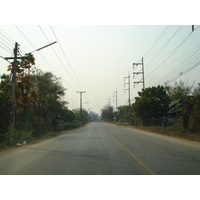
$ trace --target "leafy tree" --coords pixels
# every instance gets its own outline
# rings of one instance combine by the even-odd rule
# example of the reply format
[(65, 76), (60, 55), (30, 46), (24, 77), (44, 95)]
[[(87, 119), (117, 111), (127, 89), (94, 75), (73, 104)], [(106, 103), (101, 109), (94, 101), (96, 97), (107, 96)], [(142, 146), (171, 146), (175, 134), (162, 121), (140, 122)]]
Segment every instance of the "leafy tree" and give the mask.
[(60, 119), (61, 119), (66, 122), (73, 122), (75, 119), (75, 115), (73, 111), (69, 110), (66, 108), (65, 108), (61, 110), (60, 113)]
[(89, 122), (89, 116), (88, 112), (84, 109), (82, 109), (82, 113), (81, 118), (80, 120), (80, 109), (76, 109), (72, 110), (74, 111), (76, 122), (80, 123), (80, 125), (82, 125), (81, 122), (84, 124), (85, 124)]
[[(182, 116), (183, 128), (188, 128), (189, 126), (189, 116), (192, 111), (193, 103), (195, 103), (191, 101), (193, 97), (190, 95), (192, 95), (192, 91), (193, 85), (191, 86), (188, 85), (182, 81), (178, 82), (180, 83), (176, 82), (175, 82), (173, 86), (167, 85), (165, 85), (165, 87), (169, 96), (172, 101), (178, 100), (182, 100), (184, 102), (185, 106), (185, 108), (182, 108), (180, 112)], [(198, 91), (197, 89), (196, 92)]]
[(5, 137), (6, 137), (5, 133), (9, 130), (10, 120), (10, 113), (11, 99), (10, 90), (11, 86), (11, 82), (9, 76), (8, 76), (4, 74), (4, 75), (1, 76), (0, 89), (0, 123), (0, 141), (2, 141), (6, 139)]
[(173, 86), (167, 85), (166, 83), (165, 88), (167, 92), (167, 93), (172, 101), (179, 100), (179, 99), (184, 100), (190, 95), (192, 94), (192, 90), (193, 86), (189, 86), (185, 83), (182, 81), (178, 82), (180, 83), (176, 82), (175, 82)]
[(91, 122), (95, 122), (96, 120), (96, 122), (100, 121), (100, 116), (98, 114), (91, 111), (89, 114), (90, 120)]
[(164, 113), (168, 112), (169, 106), (169, 104), (171, 101), (168, 95), (167, 94), (166, 89), (162, 86), (158, 85), (157, 87), (150, 87), (142, 90), (142, 92), (138, 92), (139, 97), (137, 97), (135, 98), (136, 102), (133, 105), (134, 112), (136, 117), (142, 118), (144, 123), (144, 119), (156, 118), (160, 118), (163, 117)]
[[(24, 130), (27, 131), (28, 127), (28, 110), (30, 110), (32, 105), (31, 103), (37, 100), (36, 92), (35, 91), (32, 84), (33, 80), (33, 76), (30, 75), (31, 71), (31, 70), (35, 64), (35, 59), (31, 53), (25, 55), (28, 57), (22, 59), (20, 63), (19, 61), (16, 69), (17, 74), (16, 75), (16, 99), (15, 103), (16, 109), (16, 113), (23, 112), (24, 118)], [(8, 66), (8, 71), (11, 71), (11, 75), (13, 72), (13, 66), (12, 64)]]
[(101, 111), (101, 116), (103, 120), (108, 121), (113, 121), (114, 115), (113, 109), (114, 110), (112, 106), (107, 105), (107, 106), (104, 107)]
[(35, 112), (38, 117), (39, 131), (40, 134), (41, 132), (41, 118), (43, 118), (45, 122), (46, 126), (46, 129), (49, 129), (47, 115), (51, 113), (60, 113), (60, 111), (64, 108), (67, 103), (68, 102), (63, 101), (62, 98), (65, 94), (65, 90), (62, 86), (59, 80), (61, 80), (55, 76), (50, 72), (45, 72), (45, 73), (40, 70), (37, 70), (35, 75), (34, 76), (34, 88), (36, 91), (37, 97), (37, 101), (33, 102), (32, 101), (33, 107)]
[(129, 124), (133, 124), (130, 122), (134, 119), (132, 119), (133, 111), (132, 107), (128, 107), (130, 106), (128, 105), (124, 106), (119, 106), (118, 109), (117, 114), (116, 112), (117, 121), (125, 121), (129, 123)]

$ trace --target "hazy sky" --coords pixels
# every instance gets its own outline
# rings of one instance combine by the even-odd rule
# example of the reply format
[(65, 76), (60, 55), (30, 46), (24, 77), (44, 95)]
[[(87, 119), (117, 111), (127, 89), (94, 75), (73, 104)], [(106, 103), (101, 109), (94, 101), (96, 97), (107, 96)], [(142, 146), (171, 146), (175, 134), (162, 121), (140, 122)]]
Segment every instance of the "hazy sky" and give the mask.
[[(68, 89), (66, 92), (65, 100), (69, 102), (69, 109), (79, 108), (79, 94), (75, 91), (87, 91), (83, 96), (83, 108), (92, 110), (97, 113), (108, 103), (110, 97), (110, 104), (115, 107), (115, 102), (113, 102), (113, 92), (117, 91), (117, 105), (126, 105), (128, 100), (128, 90), (124, 94), (124, 89), (128, 89), (128, 85), (124, 85), (128, 80), (127, 78), (124, 82), (124, 77), (127, 77), (129, 72), (131, 79), (131, 101), (134, 102), (134, 98), (137, 96), (137, 92), (141, 90), (143, 84), (134, 85), (133, 82), (141, 80), (143, 76), (139, 75), (133, 79), (133, 72), (141, 71), (141, 65), (134, 69), (131, 63), (141, 62), (141, 58), (144, 58), (145, 87), (156, 86), (167, 81), (177, 81), (182, 80), (191, 84), (195, 81), (196, 84), (200, 82), (199, 70), (200, 34), (200, 29), (198, 25), (193, 26), (195, 29), (193, 33), (191, 24), (186, 26), (172, 25), (173, 26), (161, 25), (154, 26), (148, 25), (115, 25), (100, 25), (81, 26), (73, 25), (72, 26), (66, 25), (47, 26), (29, 25), (6, 26), (0, 25), (0, 55), (4, 57), (12, 56), (15, 41), (19, 43), (22, 54), (29, 52), (46, 45), (57, 40), (57, 43), (38, 52), (33, 53), (36, 59), (36, 67), (45, 71), (51, 71), (58, 77), (60, 77), (64, 87)], [(8, 63), (0, 57), (0, 73), (6, 73)], [(179, 74), (186, 72), (180, 78), (175, 79)], [(187, 72), (191, 68), (195, 67), (191, 71)]]

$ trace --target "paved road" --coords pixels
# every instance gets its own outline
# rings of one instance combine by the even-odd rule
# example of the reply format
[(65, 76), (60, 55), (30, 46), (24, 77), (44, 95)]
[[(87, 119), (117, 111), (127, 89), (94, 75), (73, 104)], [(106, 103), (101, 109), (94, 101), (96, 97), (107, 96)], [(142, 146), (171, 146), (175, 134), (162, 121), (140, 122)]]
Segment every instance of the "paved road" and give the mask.
[(12, 151), (0, 154), (0, 174), (18, 174), (53, 175), (55, 174), (66, 175), (132, 175), (164, 174), (175, 175), (184, 174), (200, 175), (200, 145), (190, 143), (141, 131), (120, 127), (103, 123), (89, 123), (87, 127), (74, 130), (68, 133), (40, 143), (26, 146)]

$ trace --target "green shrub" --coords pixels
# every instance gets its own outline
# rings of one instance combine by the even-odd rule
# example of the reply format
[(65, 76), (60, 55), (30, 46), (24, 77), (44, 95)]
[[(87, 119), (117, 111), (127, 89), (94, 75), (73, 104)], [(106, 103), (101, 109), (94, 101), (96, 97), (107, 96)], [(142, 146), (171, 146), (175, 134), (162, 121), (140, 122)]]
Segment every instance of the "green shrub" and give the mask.
[(71, 130), (72, 128), (72, 123), (70, 122), (65, 122), (67, 123), (59, 124), (57, 128), (58, 131), (67, 130)]
[(42, 135), (42, 138), (51, 137), (56, 136), (58, 134), (55, 132), (47, 132), (46, 134)]
[(14, 137), (14, 143), (23, 143), (25, 141), (27, 143), (28, 143), (33, 140), (34, 140), (34, 137), (32, 136), (32, 132), (28, 132), (15, 130)]

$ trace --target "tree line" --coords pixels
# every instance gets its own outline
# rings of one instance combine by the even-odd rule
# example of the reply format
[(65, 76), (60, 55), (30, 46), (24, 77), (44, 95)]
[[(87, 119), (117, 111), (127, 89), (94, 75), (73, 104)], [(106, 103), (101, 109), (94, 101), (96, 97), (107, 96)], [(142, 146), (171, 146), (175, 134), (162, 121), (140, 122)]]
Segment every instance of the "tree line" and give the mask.
[(107, 105), (101, 110), (101, 114), (102, 120), (107, 121), (126, 122), (130, 125), (157, 126), (167, 126), (172, 125), (176, 123), (182, 123), (183, 128), (195, 131), (200, 131), (200, 86), (194, 87), (194, 83), (191, 87), (182, 81), (179, 82), (175, 82), (173, 86), (168, 84), (149, 87), (138, 92), (138, 97), (135, 98), (135, 102), (130, 105), (132, 106), (119, 106), (117, 111), (115, 113), (112, 106)]
[[(50, 72), (44, 72), (41, 70), (34, 67), (35, 63), (35, 59), (32, 54), (27, 54), (27, 57), (18, 62), (16, 70), (16, 93), (15, 108), (16, 112), (15, 123), (15, 136), (14, 134), (15, 143), (24, 140), (31, 140), (34, 138), (39, 138), (50, 132), (52, 132), (74, 128), (86, 123), (97, 118), (96, 114), (92, 112), (89, 113), (85, 110), (82, 111), (81, 123), (80, 120), (80, 109), (69, 110), (67, 106), (68, 102), (63, 99), (66, 89), (62, 85), (60, 79)], [(0, 143), (9, 144), (10, 125), (11, 117), (11, 101), (12, 95), (11, 90), (12, 86), (13, 64), (12, 62), (8, 67), (9, 75), (4, 74), (1, 76), (0, 89)]]

